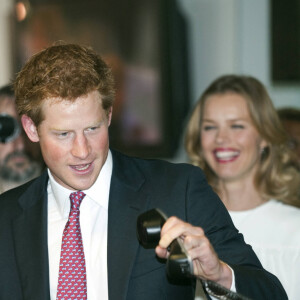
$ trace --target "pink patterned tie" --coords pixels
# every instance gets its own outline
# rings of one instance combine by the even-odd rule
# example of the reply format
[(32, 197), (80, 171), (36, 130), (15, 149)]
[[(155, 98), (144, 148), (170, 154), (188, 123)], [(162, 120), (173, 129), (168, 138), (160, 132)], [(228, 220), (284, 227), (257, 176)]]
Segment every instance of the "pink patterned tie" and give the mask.
[(87, 294), (86, 271), (84, 252), (82, 241), (79, 217), (80, 212), (79, 208), (82, 200), (85, 196), (84, 192), (78, 191), (70, 194), (71, 208), (68, 221), (66, 224), (63, 234), (61, 250), (58, 285), (56, 300), (71, 300), (75, 299), (78, 300), (87, 299)]

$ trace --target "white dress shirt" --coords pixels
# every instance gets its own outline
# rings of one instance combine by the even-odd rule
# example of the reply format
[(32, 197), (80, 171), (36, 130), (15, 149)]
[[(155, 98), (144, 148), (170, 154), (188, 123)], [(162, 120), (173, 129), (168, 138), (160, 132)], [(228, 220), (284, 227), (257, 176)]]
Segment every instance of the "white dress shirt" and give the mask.
[[(87, 295), (89, 300), (108, 300), (107, 265), (107, 233), (108, 211), (108, 205), (110, 185), (112, 170), (112, 156), (110, 150), (108, 156), (94, 185), (87, 190), (83, 191), (86, 195), (81, 204), (80, 209), (80, 222), (86, 263)], [(72, 191), (63, 187), (55, 181), (48, 169), (49, 178), (48, 187), (48, 246), (49, 262), (50, 284), (50, 296), (51, 300), (55, 300), (57, 291), (61, 246), (63, 231), (69, 216), (70, 206), (70, 201), (69, 196)]]

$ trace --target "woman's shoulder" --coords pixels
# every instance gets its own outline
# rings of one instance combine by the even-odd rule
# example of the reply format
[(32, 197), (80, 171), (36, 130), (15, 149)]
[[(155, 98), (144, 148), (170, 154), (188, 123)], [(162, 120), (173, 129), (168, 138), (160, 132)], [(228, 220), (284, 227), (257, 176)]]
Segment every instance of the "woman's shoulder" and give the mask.
[(236, 227), (244, 234), (249, 243), (262, 244), (280, 245), (288, 247), (292, 245), (295, 246), (300, 247), (300, 210), (299, 208), (288, 205), (276, 200), (269, 200), (269, 201), (249, 211), (235, 212), (230, 212), (230, 214)]
[(232, 215), (232, 217), (236, 217), (240, 218), (246, 216), (252, 216), (256, 218), (256, 217), (261, 216), (267, 218), (276, 218), (281, 217), (281, 219), (284, 218), (288, 217), (295, 218), (300, 221), (300, 208), (290, 205), (284, 203), (280, 201), (273, 199), (270, 200), (254, 208), (249, 210), (239, 211), (230, 211), (230, 215)]
[[(273, 226), (283, 226), (283, 228), (293, 228), (296, 224), (299, 229), (300, 227), (300, 208), (290, 205), (289, 205), (277, 200), (273, 199), (260, 206), (253, 210), (253, 217), (255, 218), (259, 217), (263, 219), (265, 223), (273, 224)], [(299, 232), (300, 235), (300, 229)]]
[(273, 199), (268, 202), (268, 210), (272, 215), (283, 218), (288, 218), (297, 222), (300, 224), (300, 208), (290, 205), (284, 203), (280, 201), (276, 200)]

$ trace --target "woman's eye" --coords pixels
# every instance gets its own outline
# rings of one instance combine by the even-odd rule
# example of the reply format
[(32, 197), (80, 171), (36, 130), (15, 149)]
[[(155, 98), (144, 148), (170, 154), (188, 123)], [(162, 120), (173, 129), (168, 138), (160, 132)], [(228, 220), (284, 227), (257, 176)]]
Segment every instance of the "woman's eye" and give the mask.
[(204, 131), (208, 131), (216, 128), (216, 126), (208, 125), (204, 125), (203, 128)]
[(234, 129), (242, 129), (245, 127), (243, 125), (239, 124), (233, 124), (231, 127)]

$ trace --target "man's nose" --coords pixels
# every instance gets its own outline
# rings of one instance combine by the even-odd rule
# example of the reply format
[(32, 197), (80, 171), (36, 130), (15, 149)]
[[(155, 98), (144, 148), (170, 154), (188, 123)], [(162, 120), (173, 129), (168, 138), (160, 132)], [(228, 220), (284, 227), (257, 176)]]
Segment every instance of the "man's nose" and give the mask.
[(83, 135), (81, 136), (77, 136), (74, 140), (72, 150), (72, 155), (81, 159), (85, 159), (89, 155), (90, 151), (90, 147), (88, 139)]

